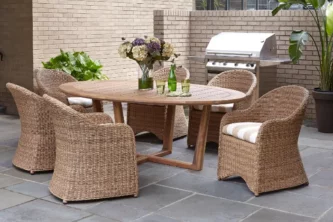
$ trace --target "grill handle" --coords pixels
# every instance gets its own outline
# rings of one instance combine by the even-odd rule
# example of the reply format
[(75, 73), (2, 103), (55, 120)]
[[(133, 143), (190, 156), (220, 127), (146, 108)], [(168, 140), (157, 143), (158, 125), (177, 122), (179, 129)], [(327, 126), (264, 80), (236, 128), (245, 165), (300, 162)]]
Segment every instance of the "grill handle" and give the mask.
[(252, 53), (237, 53), (229, 52), (226, 52), (222, 53), (207, 53), (210, 55), (221, 56), (226, 55), (231, 56), (229, 55), (244, 56), (248, 56), (250, 57), (254, 54)]

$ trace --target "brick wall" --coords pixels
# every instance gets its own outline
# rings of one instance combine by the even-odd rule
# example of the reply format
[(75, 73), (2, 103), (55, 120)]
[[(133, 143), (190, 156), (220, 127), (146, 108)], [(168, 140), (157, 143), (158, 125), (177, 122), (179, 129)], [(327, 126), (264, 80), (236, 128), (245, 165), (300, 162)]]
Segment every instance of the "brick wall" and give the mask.
[(59, 49), (68, 50), (82, 50), (88, 52), (92, 58), (100, 60), (104, 67), (104, 72), (111, 78), (131, 78), (137, 75), (137, 66), (133, 61), (120, 58), (117, 51), (118, 47), (121, 43), (121, 37), (125, 37), (129, 39), (153, 34), (154, 26), (153, 11), (156, 9), (168, 9), (191, 10), (193, 7), (193, 0), (171, 0), (169, 1), (157, 0), (59, 0), (33, 0), (33, 24), (34, 32), (33, 36), (34, 42), (34, 67), (37, 68), (41, 67), (41, 61), (45, 61), (59, 53)]
[[(155, 34), (164, 33), (166, 40), (171, 39), (182, 47), (181, 42), (186, 42), (185, 37), (189, 35), (185, 48), (190, 50), (183, 54), (202, 55), (211, 37), (221, 32), (272, 32), (276, 34), (278, 47), (278, 56), (283, 58), (288, 57), (289, 36), (292, 30), (296, 30), (303, 29), (312, 32), (316, 39), (318, 37), (315, 26), (310, 15), (307, 11), (283, 11), (273, 18), (270, 11), (192, 11), (188, 14), (181, 12), (169, 11), (155, 12), (155, 22), (164, 21), (165, 24), (161, 30), (162, 24), (156, 27)], [(310, 41), (304, 51), (304, 55), (299, 63), (295, 65), (282, 65), (278, 66), (275, 77), (277, 86), (295, 84), (303, 86), (310, 90), (319, 85), (319, 73), (315, 70), (319, 63), (313, 43)], [(184, 63), (190, 64), (191, 78), (194, 82), (201, 83), (205, 83), (205, 65), (200, 63), (186, 61), (185, 59)], [(315, 119), (315, 114), (314, 103), (311, 97), (306, 116), (309, 119)], [(265, 71), (262, 69), (261, 76), (265, 76)]]
[(4, 61), (0, 61), (0, 104), (7, 106), (7, 113), (13, 114), (17, 113), (17, 111), (10, 93), (6, 88), (5, 83), (10, 82), (20, 85), (29, 89), (32, 89), (33, 64), (32, 45), (32, 0), (1, 0), (0, 5), (0, 50), (4, 55)]

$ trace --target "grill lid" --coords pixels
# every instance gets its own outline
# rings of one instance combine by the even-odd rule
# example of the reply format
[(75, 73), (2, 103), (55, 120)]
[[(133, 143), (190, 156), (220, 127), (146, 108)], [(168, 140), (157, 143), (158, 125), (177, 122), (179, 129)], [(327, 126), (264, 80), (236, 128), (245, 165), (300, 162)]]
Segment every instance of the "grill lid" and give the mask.
[(274, 33), (242, 33), (228, 32), (224, 32), (212, 37), (206, 49), (206, 54), (207, 56), (211, 55), (216, 56), (253, 58), (254, 59), (262, 60), (276, 57), (276, 38)]

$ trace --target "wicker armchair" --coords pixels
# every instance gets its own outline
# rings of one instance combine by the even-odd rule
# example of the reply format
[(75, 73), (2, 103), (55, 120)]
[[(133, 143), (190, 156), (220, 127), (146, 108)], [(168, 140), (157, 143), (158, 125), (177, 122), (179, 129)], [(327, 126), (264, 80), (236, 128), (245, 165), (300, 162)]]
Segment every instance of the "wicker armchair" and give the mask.
[(21, 126), (21, 134), (16, 152), (13, 161), (13, 165), (17, 167), (28, 171), (32, 174), (38, 171), (48, 171), (54, 169), (55, 157), (55, 140), (53, 127), (50, 119), (49, 114), (45, 108), (45, 102), (43, 98), (36, 94), (22, 87), (11, 83), (5, 84), (13, 96), (20, 116)]
[(39, 95), (43, 95), (46, 94), (55, 98), (64, 103), (81, 112), (93, 112), (93, 108), (92, 106), (88, 107), (85, 107), (81, 105), (77, 104), (70, 105), (68, 100), (69, 96), (62, 92), (59, 88), (60, 85), (65, 83), (78, 81), (74, 78), (74, 77), (61, 71), (56, 70), (42, 69), (36, 74), (36, 83), (37, 81)]
[(103, 113), (80, 113), (74, 110), (57, 100), (47, 95), (43, 96), (48, 105), (50, 114), (53, 122), (56, 140), (56, 159), (54, 173), (49, 188), (51, 193), (57, 197), (63, 200), (64, 204), (68, 201), (78, 201), (98, 199), (133, 195), (138, 196), (138, 177), (134, 134), (131, 128), (124, 124), (114, 124), (111, 117)]
[[(255, 75), (251, 72), (244, 70), (232, 70), (230, 71), (226, 71), (214, 77), (207, 85), (232, 89), (240, 91), (246, 94), (245, 99), (241, 101), (234, 104), (230, 104), (214, 105), (212, 107), (209, 124), (207, 138), (207, 142), (212, 142), (219, 143), (219, 137), (220, 123), (223, 116), (228, 112), (239, 110), (247, 108), (251, 105), (254, 100), (255, 89), (257, 82)], [(189, 119), (189, 128), (187, 142), (189, 147), (195, 145), (198, 133), (201, 115), (202, 110), (202, 106), (194, 106), (190, 108)]]
[(221, 122), (221, 135), (219, 143), (218, 172), (218, 179), (224, 179), (233, 175), (239, 175), (245, 180), (249, 188), (257, 197), (260, 193), (293, 187), (304, 184), (308, 184), (308, 180), (304, 170), (298, 148), (298, 139), (307, 104), (309, 93), (305, 88), (297, 86), (284, 86), (276, 89), (266, 94), (253, 104), (249, 109), (232, 112), (225, 115)]
[[(164, 127), (166, 123), (167, 106), (148, 105), (136, 104), (130, 103), (132, 104), (128, 104), (127, 121), (128, 125), (131, 126), (135, 134), (146, 131), (148, 131), (154, 134), (161, 140), (163, 140), (164, 131)], [(183, 107), (184, 106), (176, 106), (175, 122), (174, 129), (174, 139), (179, 137), (186, 136), (187, 132), (187, 122)], [(163, 68), (154, 72), (153, 75), (154, 80), (163, 80), (167, 81), (169, 73), (170, 68)], [(189, 78), (189, 71), (185, 68), (181, 67), (176, 69), (177, 82)]]

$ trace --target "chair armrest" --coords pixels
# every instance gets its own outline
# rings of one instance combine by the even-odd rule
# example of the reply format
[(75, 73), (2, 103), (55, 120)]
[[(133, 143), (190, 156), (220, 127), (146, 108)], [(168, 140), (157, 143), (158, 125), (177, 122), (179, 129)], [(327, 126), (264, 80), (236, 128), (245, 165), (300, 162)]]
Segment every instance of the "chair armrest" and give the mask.
[(84, 117), (88, 119), (89, 122), (96, 124), (104, 124), (113, 123), (113, 119), (107, 114), (103, 113), (84, 113)]
[(83, 106), (79, 105), (69, 105), (69, 107), (70, 107), (76, 111), (80, 112), (81, 113), (87, 113), (87, 111)]

